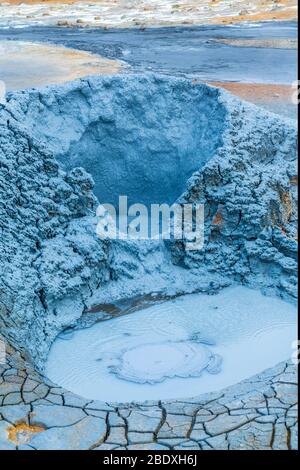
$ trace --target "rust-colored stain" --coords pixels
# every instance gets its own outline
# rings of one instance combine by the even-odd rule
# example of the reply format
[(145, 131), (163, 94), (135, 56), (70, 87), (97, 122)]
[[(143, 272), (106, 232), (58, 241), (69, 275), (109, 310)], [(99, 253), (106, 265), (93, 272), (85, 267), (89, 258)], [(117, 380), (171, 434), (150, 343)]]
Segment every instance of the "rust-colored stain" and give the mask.
[(281, 231), (281, 232), (287, 239), (294, 240), (297, 242), (298, 242), (298, 234), (297, 234), (293, 237), (288, 236), (288, 235), (285, 229), (282, 225), (279, 225), (279, 227)]
[(222, 216), (220, 211), (218, 211), (215, 216), (213, 220), (212, 221), (212, 225), (222, 225), (224, 222), (224, 220)]
[(28, 443), (35, 434), (45, 431), (45, 430), (46, 429), (41, 426), (33, 425), (29, 425), (25, 423), (22, 423), (11, 426), (7, 428), (8, 434), (8, 439), (18, 445), (20, 445)]
[(242, 15), (228, 16), (223, 18), (221, 17), (211, 18), (211, 22), (215, 24), (229, 24), (250, 21), (256, 22), (260, 21), (264, 21), (277, 20), (277, 21), (284, 20), (293, 20), (297, 18), (297, 9), (289, 9), (291, 10), (276, 11), (262, 12)]
[(292, 200), (291, 196), (289, 192), (284, 191), (284, 192), (281, 193), (280, 198), (283, 205), (284, 206), (285, 214), (287, 222), (289, 221), (292, 215), (293, 210), (292, 207)]
[(267, 102), (274, 101), (293, 104), (292, 99), (295, 89), (289, 85), (267, 84), (258, 83), (254, 84), (248, 83), (226, 82), (221, 82), (211, 81), (206, 83), (210, 85), (223, 88), (233, 94), (243, 99), (255, 102)]

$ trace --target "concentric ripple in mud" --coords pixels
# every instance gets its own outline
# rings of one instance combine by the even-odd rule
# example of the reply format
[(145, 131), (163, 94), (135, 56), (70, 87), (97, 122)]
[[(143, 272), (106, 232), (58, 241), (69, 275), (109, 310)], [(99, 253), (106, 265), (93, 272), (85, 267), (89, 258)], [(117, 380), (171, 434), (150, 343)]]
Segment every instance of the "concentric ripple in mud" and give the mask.
[(292, 305), (275, 298), (266, 297), (258, 292), (243, 287), (227, 288), (217, 295), (193, 294), (150, 307), (123, 317), (99, 323), (88, 329), (77, 331), (70, 335), (61, 335), (53, 345), (48, 359), (46, 373), (55, 382), (76, 393), (89, 398), (110, 401), (125, 401), (187, 397), (219, 389), (244, 379), (290, 357), (292, 352), (292, 343), (296, 336), (296, 308)]

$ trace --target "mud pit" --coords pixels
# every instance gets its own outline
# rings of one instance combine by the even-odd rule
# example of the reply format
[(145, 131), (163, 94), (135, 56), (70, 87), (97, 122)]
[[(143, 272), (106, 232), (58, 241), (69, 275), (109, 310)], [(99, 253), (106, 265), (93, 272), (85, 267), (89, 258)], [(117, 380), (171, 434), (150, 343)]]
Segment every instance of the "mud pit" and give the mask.
[(156, 305), (129, 315), (96, 324), (91, 328), (78, 331), (70, 331), (59, 336), (53, 345), (47, 362), (46, 373), (52, 380), (67, 389), (87, 398), (108, 401), (138, 401), (181, 398), (219, 390), (249, 377), (283, 360), (291, 354), (292, 344), (297, 335), (297, 317), (296, 308), (289, 304), (278, 299), (265, 297), (258, 292), (243, 287), (227, 288), (217, 295), (194, 294)]
[[(148, 76), (122, 76), (84, 79), (64, 85), (7, 94), (7, 104), (0, 108), (0, 184), (1, 197), (0, 216), (2, 232), (0, 247), (0, 323), (2, 336), (33, 365), (40, 381), (50, 347), (57, 335), (67, 328), (80, 328), (114, 316), (108, 311), (95, 311), (95, 306), (155, 293), (166, 296), (196, 292), (214, 294), (231, 285), (245, 285), (270, 296), (277, 296), (293, 304), (296, 298), (296, 250), (296, 130), (291, 123), (243, 102), (220, 90), (186, 80)], [(128, 194), (133, 202), (175, 202), (199, 202), (205, 205), (205, 245), (201, 251), (187, 251), (184, 241), (175, 243), (104, 241), (97, 237), (95, 212), (98, 202), (113, 202), (122, 191)], [(40, 440), (45, 433), (41, 432), (34, 439)]]

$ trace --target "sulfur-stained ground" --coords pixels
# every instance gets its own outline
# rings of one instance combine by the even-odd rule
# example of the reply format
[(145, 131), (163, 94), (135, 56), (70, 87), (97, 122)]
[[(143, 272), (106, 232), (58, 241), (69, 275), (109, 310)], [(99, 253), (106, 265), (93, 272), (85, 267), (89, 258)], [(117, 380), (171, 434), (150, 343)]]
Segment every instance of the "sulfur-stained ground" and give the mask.
[(216, 0), (166, 0), (144, 0), (138, 1), (130, 0), (125, 2), (120, 0), (94, 0), (90, 1), (80, 0), (47, 1), (35, 0), (10, 0), (0, 4), (1, 25), (55, 25), (63, 27), (78, 26), (82, 27), (91, 26), (110, 28), (115, 27), (142, 27), (208, 24), (234, 24), (242, 21), (250, 22), (280, 20), (291, 20), (297, 18), (297, 2), (293, 0), (254, 0), (250, 2), (245, 0), (238, 0), (227, 2)]

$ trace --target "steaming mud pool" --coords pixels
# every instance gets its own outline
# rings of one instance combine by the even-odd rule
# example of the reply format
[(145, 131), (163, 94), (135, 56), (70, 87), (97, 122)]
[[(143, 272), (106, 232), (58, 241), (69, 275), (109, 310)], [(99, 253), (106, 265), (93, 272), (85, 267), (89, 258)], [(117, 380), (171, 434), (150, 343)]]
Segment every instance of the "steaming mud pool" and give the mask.
[(231, 385), (258, 373), (291, 356), (292, 344), (296, 337), (297, 329), (296, 324), (297, 320), (296, 307), (277, 298), (263, 296), (260, 292), (239, 286), (225, 289), (216, 295), (197, 294), (187, 295), (168, 302), (163, 302), (137, 312), (96, 324), (89, 328), (65, 332), (58, 337), (52, 346), (46, 366), (46, 374), (53, 381), (69, 390), (87, 398), (123, 402), (159, 399), (190, 397), (215, 390)]

